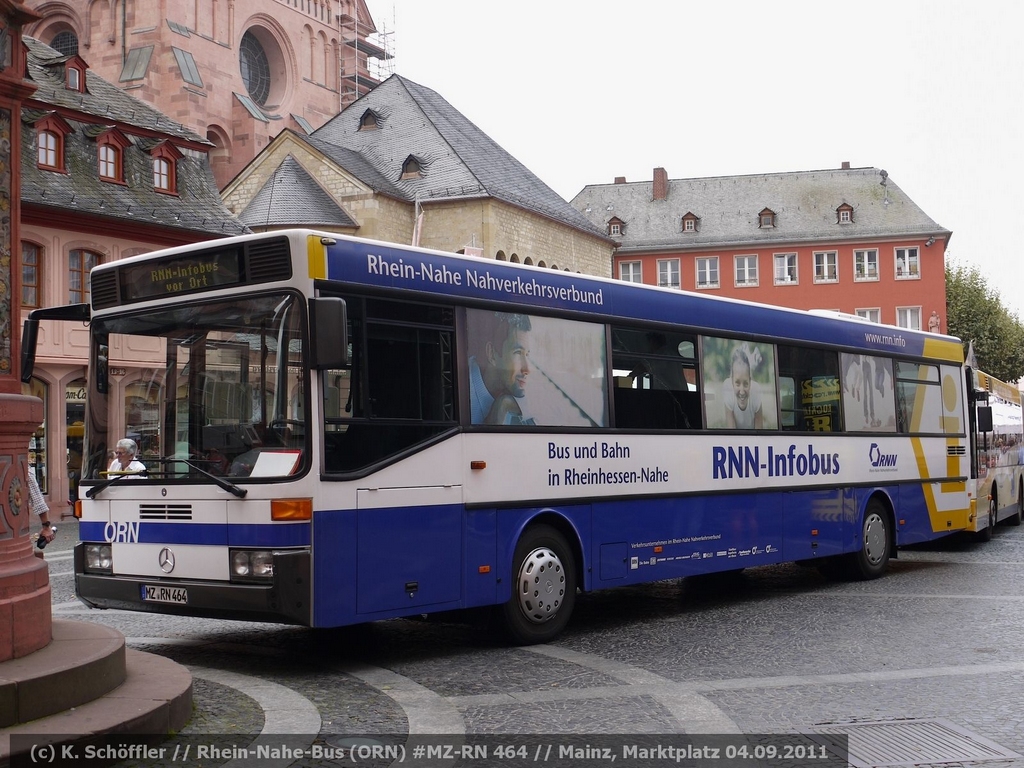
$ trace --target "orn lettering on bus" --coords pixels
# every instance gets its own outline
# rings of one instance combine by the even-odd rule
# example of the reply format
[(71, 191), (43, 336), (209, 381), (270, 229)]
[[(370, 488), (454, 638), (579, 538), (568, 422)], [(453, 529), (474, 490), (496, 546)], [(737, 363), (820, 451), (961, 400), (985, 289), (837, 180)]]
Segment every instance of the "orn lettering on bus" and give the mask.
[(139, 534), (140, 522), (136, 521), (130, 522), (118, 521), (116, 522), (108, 522), (104, 527), (104, 540), (109, 543), (138, 543), (139, 539)]
[(743, 446), (739, 447), (714, 446), (712, 449), (713, 479), (751, 478), (766, 477), (794, 477), (828, 475), (837, 475), (840, 470), (839, 453), (820, 453), (814, 449), (814, 445), (807, 445), (806, 450), (800, 449), (793, 443), (784, 452), (779, 452), (772, 446), (767, 447), (763, 461), (760, 447)]

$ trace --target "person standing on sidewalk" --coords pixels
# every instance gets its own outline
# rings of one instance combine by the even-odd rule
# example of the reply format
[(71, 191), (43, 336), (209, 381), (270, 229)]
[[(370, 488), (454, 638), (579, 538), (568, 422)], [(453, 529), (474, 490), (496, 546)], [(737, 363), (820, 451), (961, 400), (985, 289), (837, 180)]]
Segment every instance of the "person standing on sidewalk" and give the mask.
[(29, 506), (31, 511), (40, 517), (42, 528), (40, 536), (47, 544), (53, 541), (57, 530), (53, 527), (49, 518), (49, 510), (44, 497), (36, 480), (34, 473), (30, 471), (27, 475), (28, 479), (29, 493)]

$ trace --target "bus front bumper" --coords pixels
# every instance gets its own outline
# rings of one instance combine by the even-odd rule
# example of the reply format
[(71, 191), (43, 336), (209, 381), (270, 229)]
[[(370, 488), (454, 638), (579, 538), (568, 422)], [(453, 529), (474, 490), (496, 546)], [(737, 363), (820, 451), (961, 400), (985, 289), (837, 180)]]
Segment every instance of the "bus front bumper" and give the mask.
[[(86, 573), (84, 566), (84, 544), (78, 543), (74, 551), (76, 596), (86, 605), (93, 608), (126, 610), (219, 619), (311, 625), (311, 602), (310, 555), (308, 551), (283, 553), (274, 558), (275, 576), (272, 584), (260, 584), (178, 580), (133, 576)], [(155, 590), (169, 599), (144, 599), (147, 592), (152, 596)]]

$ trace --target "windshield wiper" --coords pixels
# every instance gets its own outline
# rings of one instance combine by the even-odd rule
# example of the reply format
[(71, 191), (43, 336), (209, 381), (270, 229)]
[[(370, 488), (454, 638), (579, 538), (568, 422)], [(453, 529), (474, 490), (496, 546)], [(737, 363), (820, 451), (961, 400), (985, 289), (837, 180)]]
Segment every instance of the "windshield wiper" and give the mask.
[(130, 473), (116, 475), (100, 482), (86, 491), (86, 496), (91, 499), (93, 498), (110, 485), (116, 483), (129, 477), (148, 477), (148, 470), (144, 470)]
[[(247, 493), (247, 489), (238, 486), (223, 478), (209, 472), (198, 465), (188, 458), (184, 457), (146, 457), (146, 461), (151, 461), (162, 464), (183, 463), (214, 482), (215, 484), (239, 498), (245, 497)], [(164, 472), (164, 474), (173, 474)]]
[[(241, 499), (247, 495), (247, 489), (240, 487), (221, 477), (212, 474), (185, 457), (147, 457), (146, 461), (161, 464), (184, 463), (192, 469), (213, 481), (216, 485)], [(153, 473), (148, 470), (140, 470), (142, 471), (116, 476), (100, 482), (86, 491), (86, 496), (90, 499), (112, 484), (130, 477), (154, 477)], [(161, 470), (158, 474), (165, 475), (174, 473)]]

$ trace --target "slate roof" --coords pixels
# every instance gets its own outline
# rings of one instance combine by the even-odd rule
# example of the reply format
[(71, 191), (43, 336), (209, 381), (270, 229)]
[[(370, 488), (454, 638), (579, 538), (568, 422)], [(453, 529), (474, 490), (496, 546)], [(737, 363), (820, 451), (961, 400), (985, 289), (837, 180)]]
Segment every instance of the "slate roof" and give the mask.
[[(667, 199), (653, 201), (654, 181), (588, 185), (572, 200), (572, 205), (605, 231), (611, 217), (621, 220), (623, 227), (618, 254), (671, 249), (703, 249), (776, 243), (785, 244), (876, 239), (897, 236), (951, 236), (951, 232), (935, 222), (889, 178), (885, 171), (877, 168), (857, 168), (668, 180)], [(700, 219), (695, 233), (682, 233), (682, 217), (690, 211)], [(759, 228), (759, 214), (765, 207), (776, 214), (776, 227)], [(852, 223), (837, 224), (837, 210), (844, 203), (853, 207)]]
[[(343, 149), (362, 159), (361, 167), (337, 160), (355, 175), (374, 189), (410, 202), (418, 199), (422, 202), (446, 198), (494, 198), (607, 240), (604, 228), (597, 228), (528, 169), (434, 91), (398, 75), (393, 75), (349, 106), (308, 137), (327, 154)], [(402, 166), (411, 155), (421, 164), (420, 178), (402, 179)], [(359, 131), (360, 120), (368, 108), (376, 113), (379, 129)]]
[[(222, 202), (205, 150), (212, 143), (90, 71), (86, 73), (86, 94), (65, 88), (63, 63), (70, 58), (30, 37), (23, 37), (28, 50), (28, 76), (39, 87), (22, 108), (23, 123), (21, 197), (23, 204), (78, 212), (96, 218), (109, 219), (112, 229), (125, 222), (226, 236), (249, 233), (248, 227), (234, 216)], [(37, 163), (34, 122), (51, 106), (74, 128), (65, 140), (64, 162), (67, 173), (41, 170)], [(99, 179), (96, 143), (90, 136), (96, 126), (117, 126), (132, 143), (123, 151), (124, 184), (106, 182)], [(153, 187), (152, 159), (147, 150), (159, 139), (168, 138), (185, 156), (177, 162), (177, 195), (158, 192)]]
[(272, 176), (253, 198), (239, 217), (241, 221), (250, 227), (267, 226), (323, 226), (358, 227), (358, 223), (318, 184), (292, 155), (288, 155), (277, 168)]

